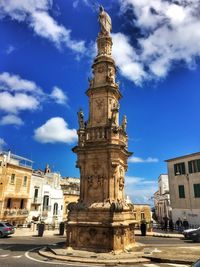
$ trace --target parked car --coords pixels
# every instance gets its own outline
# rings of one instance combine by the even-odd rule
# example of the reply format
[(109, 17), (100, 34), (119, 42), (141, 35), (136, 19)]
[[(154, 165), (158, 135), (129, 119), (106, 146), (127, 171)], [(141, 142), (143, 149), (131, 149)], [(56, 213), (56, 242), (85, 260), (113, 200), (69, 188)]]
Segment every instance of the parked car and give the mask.
[(199, 228), (195, 231), (193, 231), (189, 233), (189, 239), (193, 240), (195, 242), (200, 242), (200, 229)]
[(192, 267), (200, 267), (200, 259), (198, 260), (194, 263), (190, 266)]
[(188, 229), (183, 231), (182, 233), (186, 239), (190, 239), (190, 235), (192, 232), (196, 232), (194, 231), (200, 230), (200, 227), (196, 229)]
[(7, 222), (2, 222), (1, 220), (0, 225), (0, 237), (8, 236), (9, 235), (14, 234), (15, 230), (14, 226)]

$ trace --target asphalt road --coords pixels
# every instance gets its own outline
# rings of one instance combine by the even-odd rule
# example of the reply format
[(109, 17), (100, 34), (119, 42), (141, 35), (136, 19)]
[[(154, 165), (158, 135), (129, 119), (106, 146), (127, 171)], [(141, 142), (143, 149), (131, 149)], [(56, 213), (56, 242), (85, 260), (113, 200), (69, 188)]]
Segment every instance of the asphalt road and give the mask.
[[(49, 266), (50, 267), (62, 266), (73, 267), (88, 267), (88, 265), (82, 264), (75, 264), (64, 262), (52, 260), (42, 257), (37, 253), (40, 248), (60, 242), (65, 242), (65, 237), (56, 236), (40, 237), (18, 237), (13, 236), (9, 237), (0, 239), (0, 267), (31, 267), (29, 266), (45, 267)], [(155, 246), (153, 247), (164, 245), (182, 246), (186, 244), (184, 240), (176, 239), (178, 238), (171, 238), (141, 237), (137, 236), (135, 241), (146, 244), (149, 246)], [(139, 264), (133, 266), (135, 267), (167, 267), (172, 266), (168, 264), (148, 263), (144, 264)], [(174, 266), (187, 267), (187, 265), (172, 265)], [(97, 265), (92, 264), (91, 267), (103, 266), (101, 265)], [(106, 265), (110, 267), (114, 265)], [(120, 267), (124, 267), (123, 265), (119, 265)]]

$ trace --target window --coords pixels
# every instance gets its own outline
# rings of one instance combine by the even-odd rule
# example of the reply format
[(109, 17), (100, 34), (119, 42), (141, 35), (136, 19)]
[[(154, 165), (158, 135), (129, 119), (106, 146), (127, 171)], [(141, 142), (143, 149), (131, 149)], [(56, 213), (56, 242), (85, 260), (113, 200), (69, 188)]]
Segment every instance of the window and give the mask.
[(196, 198), (200, 198), (200, 184), (195, 184), (193, 185), (194, 189), (194, 197)]
[(0, 168), (2, 165), (2, 161), (0, 161)]
[(58, 203), (54, 203), (53, 214), (54, 215), (58, 215)]
[(179, 192), (179, 198), (185, 198), (185, 192), (184, 185), (180, 185), (178, 186)]
[(43, 211), (48, 211), (49, 209), (49, 196), (45, 195), (43, 199)]
[(26, 187), (27, 185), (27, 176), (24, 176), (23, 185), (24, 186)]
[(8, 198), (7, 203), (7, 208), (11, 208), (11, 198)]
[(23, 209), (24, 207), (24, 199), (21, 199), (20, 204), (20, 209)]
[(141, 212), (141, 220), (144, 220), (145, 219), (145, 215), (144, 212)]
[(178, 163), (174, 165), (174, 174), (177, 175), (181, 175), (186, 173), (185, 170), (185, 164), (183, 161), (182, 163)]
[(13, 184), (15, 183), (15, 174), (11, 174), (11, 176), (10, 183)]
[(200, 159), (196, 159), (198, 160), (193, 160), (188, 162), (188, 165), (189, 173), (193, 173), (200, 172)]

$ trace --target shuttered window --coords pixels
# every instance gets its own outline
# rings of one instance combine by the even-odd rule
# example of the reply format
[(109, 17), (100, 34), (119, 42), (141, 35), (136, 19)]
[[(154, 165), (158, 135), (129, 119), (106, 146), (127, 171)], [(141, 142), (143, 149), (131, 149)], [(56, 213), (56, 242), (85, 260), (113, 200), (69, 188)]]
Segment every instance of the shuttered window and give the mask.
[(178, 186), (179, 192), (179, 198), (185, 198), (185, 192), (184, 185), (180, 185)]
[(178, 163), (174, 165), (174, 174), (177, 175), (181, 175), (186, 173), (185, 170), (185, 163), (183, 162), (179, 163)]
[(193, 173), (200, 172), (200, 159), (196, 159), (198, 160), (193, 160), (188, 162), (188, 165), (189, 173)]
[(193, 185), (194, 189), (194, 197), (196, 198), (200, 198), (200, 184), (195, 184)]

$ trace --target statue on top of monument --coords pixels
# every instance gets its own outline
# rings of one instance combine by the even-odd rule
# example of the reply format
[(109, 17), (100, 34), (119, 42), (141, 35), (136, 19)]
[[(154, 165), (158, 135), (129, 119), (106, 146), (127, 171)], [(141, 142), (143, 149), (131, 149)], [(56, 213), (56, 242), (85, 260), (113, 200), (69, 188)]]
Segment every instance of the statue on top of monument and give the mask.
[(100, 10), (99, 15), (99, 20), (101, 29), (101, 33), (104, 35), (109, 35), (112, 29), (111, 19), (107, 12), (105, 12), (103, 6), (100, 6), (99, 9)]

